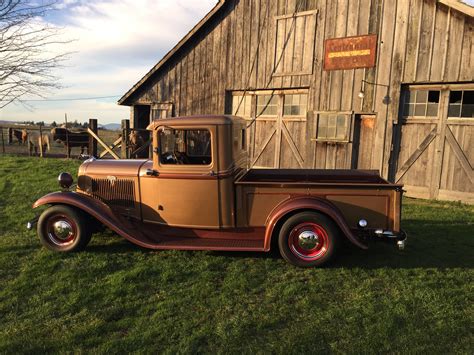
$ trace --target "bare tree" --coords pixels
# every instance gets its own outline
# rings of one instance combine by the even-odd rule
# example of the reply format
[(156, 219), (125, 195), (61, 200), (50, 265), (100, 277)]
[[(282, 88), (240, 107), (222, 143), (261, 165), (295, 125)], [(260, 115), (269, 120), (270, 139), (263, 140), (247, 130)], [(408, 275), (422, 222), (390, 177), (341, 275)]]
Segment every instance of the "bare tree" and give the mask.
[(49, 90), (61, 87), (54, 71), (66, 57), (67, 53), (57, 53), (59, 46), (68, 42), (60, 39), (60, 30), (44, 21), (44, 16), (50, 11), (54, 10), (55, 0), (49, 2), (25, 0), (0, 0), (0, 109), (13, 102), (22, 102), (22, 97), (31, 95), (43, 97)]

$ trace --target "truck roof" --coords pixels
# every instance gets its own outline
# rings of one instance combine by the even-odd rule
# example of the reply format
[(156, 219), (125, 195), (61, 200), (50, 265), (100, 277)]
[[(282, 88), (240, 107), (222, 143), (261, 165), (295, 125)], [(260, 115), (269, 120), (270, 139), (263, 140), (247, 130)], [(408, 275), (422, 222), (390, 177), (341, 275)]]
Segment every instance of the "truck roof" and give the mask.
[(197, 115), (193, 116), (176, 117), (161, 119), (156, 119), (146, 128), (149, 130), (153, 130), (160, 126), (166, 125), (170, 126), (187, 125), (200, 125), (198, 124), (207, 125), (232, 125), (236, 121), (243, 121), (243, 119), (239, 117), (230, 115)]

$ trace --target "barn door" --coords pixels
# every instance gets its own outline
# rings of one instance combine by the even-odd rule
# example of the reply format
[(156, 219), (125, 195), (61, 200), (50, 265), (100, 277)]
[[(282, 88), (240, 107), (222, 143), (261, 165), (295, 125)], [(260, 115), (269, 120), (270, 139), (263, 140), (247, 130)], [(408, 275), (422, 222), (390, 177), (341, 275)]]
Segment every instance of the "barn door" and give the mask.
[(393, 172), (393, 178), (394, 182), (404, 184), (413, 197), (429, 198), (432, 184), (433, 175), (436, 174), (434, 160), (438, 161), (437, 147), (439, 144), (439, 139), (438, 134), (441, 128), (440, 122), (444, 105), (441, 99), (441, 94), (440, 90), (415, 89), (402, 91), (402, 100), (400, 124), (398, 126), (396, 149), (396, 157), (393, 158), (396, 163), (396, 167)]
[(304, 155), (305, 137), (305, 127), (307, 107), (307, 94), (291, 93), (280, 93), (278, 94), (259, 94), (255, 96), (256, 106), (256, 118), (251, 142), (250, 159), (251, 166), (257, 168), (301, 168), (305, 167)]
[(290, 91), (273, 91), (250, 92), (244, 97), (237, 95), (233, 95), (233, 113), (246, 118), (249, 123), (248, 145), (250, 166), (254, 168), (305, 168), (306, 125), (307, 105), (307, 93), (296, 90)]
[(434, 191), (439, 199), (460, 200), (467, 202), (474, 203), (474, 86), (470, 85), (470, 90), (462, 90), (468, 86), (452, 88), (449, 93), (449, 100), (447, 113), (447, 117), (444, 121), (446, 125), (444, 132), (445, 141), (442, 158), (442, 165), (440, 171), (440, 177)]
[(391, 177), (395, 182), (404, 184), (409, 196), (427, 198), (453, 199), (474, 202), (474, 175), (473, 171), (474, 157), (474, 147), (472, 143), (472, 136), (474, 132), (473, 109), (473, 90), (455, 90), (454, 86), (448, 87), (441, 87), (423, 88), (411, 87), (405, 90), (402, 95), (401, 116), (394, 142), (394, 149), (392, 159), (393, 167)]

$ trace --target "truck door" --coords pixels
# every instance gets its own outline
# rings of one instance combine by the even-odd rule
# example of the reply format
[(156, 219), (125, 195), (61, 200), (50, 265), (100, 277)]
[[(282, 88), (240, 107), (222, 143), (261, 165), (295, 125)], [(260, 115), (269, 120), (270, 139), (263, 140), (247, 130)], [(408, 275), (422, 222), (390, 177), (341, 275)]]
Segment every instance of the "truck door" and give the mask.
[(196, 228), (216, 228), (220, 227), (217, 169), (217, 162), (213, 141), (216, 134), (215, 126), (201, 128), (191, 127), (161, 127), (156, 134), (157, 139), (155, 143), (154, 162), (153, 166), (156, 173), (152, 175), (141, 176), (142, 217), (144, 221), (158, 223), (173, 226)]

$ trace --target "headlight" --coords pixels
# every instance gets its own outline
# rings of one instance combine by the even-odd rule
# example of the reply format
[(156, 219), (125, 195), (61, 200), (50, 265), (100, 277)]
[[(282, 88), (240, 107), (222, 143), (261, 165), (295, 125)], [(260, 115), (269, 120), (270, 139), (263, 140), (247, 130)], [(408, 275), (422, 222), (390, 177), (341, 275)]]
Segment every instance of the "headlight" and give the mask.
[(65, 189), (67, 189), (71, 186), (73, 182), (73, 178), (70, 173), (64, 172), (63, 172), (59, 174), (58, 179), (59, 186)]

